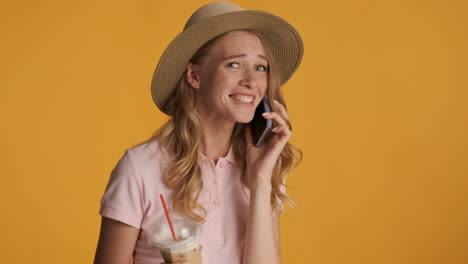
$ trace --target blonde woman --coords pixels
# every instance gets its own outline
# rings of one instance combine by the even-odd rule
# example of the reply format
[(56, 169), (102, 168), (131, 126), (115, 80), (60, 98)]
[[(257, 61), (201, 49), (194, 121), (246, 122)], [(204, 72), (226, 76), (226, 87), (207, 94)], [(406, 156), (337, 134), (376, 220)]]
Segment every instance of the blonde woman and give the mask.
[[(292, 134), (285, 103), (280, 88), (292, 75), (300, 64), (303, 52), (302, 40), (294, 28), (281, 18), (266, 12), (246, 10), (228, 2), (214, 2), (201, 7), (190, 17), (183, 31), (169, 45), (159, 61), (152, 80), (152, 96), (157, 107), (172, 118), (158, 130), (152, 138), (132, 148), (126, 150), (113, 171), (101, 201), (102, 222), (95, 263), (137, 263), (163, 263), (160, 253), (151, 246), (148, 238), (156, 218), (163, 210), (158, 196), (162, 193), (174, 210), (182, 212), (203, 224), (203, 232), (201, 238), (203, 264), (237, 264), (282, 263), (280, 253), (279, 217), (284, 203), (294, 206), (294, 202), (285, 192), (285, 178), (290, 171), (302, 158), (302, 153), (288, 142)], [(255, 110), (267, 93), (272, 111), (263, 114), (264, 118), (272, 120), (275, 128), (261, 147), (254, 146), (249, 123), (253, 119)]]

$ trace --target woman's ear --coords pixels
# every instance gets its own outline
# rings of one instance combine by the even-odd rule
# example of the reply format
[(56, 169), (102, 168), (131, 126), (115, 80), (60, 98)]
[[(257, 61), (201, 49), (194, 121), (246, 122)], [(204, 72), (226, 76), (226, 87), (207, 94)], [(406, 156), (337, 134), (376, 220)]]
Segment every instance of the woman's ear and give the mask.
[(188, 83), (195, 89), (199, 89), (200, 87), (200, 81), (199, 74), (197, 70), (197, 65), (191, 62), (189, 62), (186, 67), (186, 78)]

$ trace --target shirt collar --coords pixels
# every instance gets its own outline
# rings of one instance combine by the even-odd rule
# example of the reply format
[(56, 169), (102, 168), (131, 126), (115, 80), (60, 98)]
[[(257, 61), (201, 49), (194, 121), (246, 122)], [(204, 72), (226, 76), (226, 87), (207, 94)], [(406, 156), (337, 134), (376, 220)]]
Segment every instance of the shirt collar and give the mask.
[[(234, 150), (232, 144), (231, 144), (228, 152), (226, 156), (222, 157), (220, 157), (218, 161), (219, 163), (219, 160), (224, 159), (228, 161), (230, 163), (234, 165), (238, 165), (238, 161), (237, 163), (234, 153)], [(204, 155), (201, 151), (198, 151), (198, 156), (200, 160), (209, 160), (209, 158)]]

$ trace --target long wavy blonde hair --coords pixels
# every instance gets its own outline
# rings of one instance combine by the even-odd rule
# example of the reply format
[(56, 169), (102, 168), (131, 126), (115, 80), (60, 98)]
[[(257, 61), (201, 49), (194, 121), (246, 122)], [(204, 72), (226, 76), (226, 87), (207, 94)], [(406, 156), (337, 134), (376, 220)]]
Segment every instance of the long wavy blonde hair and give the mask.
[[(167, 105), (168, 112), (172, 113), (172, 118), (156, 131), (150, 139), (159, 137), (161, 149), (165, 155), (173, 163), (164, 179), (169, 187), (174, 189), (176, 193), (173, 205), (174, 210), (182, 212), (190, 216), (199, 222), (203, 222), (206, 215), (206, 209), (197, 202), (203, 186), (202, 176), (198, 161), (198, 151), (202, 149), (202, 123), (195, 104), (195, 97), (194, 90), (186, 80), (186, 72), (183, 73), (177, 85), (175, 93)], [(273, 212), (280, 213), (280, 206), (277, 201), (278, 198), (288, 206), (295, 207), (296, 203), (289, 195), (280, 191), (287, 175), (302, 159), (302, 151), (291, 144), (287, 143), (280, 155), (274, 168), (271, 182), (272, 186), (271, 201)], [(245, 30), (255, 34), (259, 37), (263, 45), (269, 64), (268, 85), (267, 90), (272, 111), (279, 111), (272, 100), (276, 100), (286, 107), (284, 99), (281, 93), (278, 68), (263, 36), (252, 30)], [(242, 170), (240, 180), (245, 187), (250, 188), (250, 183), (244, 172), (246, 166), (245, 157), (246, 149), (245, 132), (246, 124), (236, 123), (231, 136), (231, 142), (236, 160), (241, 164)], [(230, 32), (226, 32), (212, 39), (202, 46), (193, 56), (190, 61), (198, 65), (202, 58), (207, 54), (215, 42)], [(197, 210), (203, 211), (203, 216), (198, 214)], [(292, 129), (291, 124), (287, 121), (290, 128)]]

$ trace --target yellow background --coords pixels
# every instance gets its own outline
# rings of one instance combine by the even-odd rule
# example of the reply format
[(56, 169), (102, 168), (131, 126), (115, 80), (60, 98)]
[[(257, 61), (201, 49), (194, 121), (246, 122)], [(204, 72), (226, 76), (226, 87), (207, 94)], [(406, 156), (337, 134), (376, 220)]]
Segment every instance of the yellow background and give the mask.
[[(304, 161), (288, 178), (289, 190), (300, 206), (287, 210), (281, 221), (283, 263), (370, 263), (468, 263), (468, 2), (440, 0), (436, 1), (352, 1), (342, 0), (314, 1), (245, 1), (234, 1), (243, 8), (264, 10), (282, 16), (298, 29), (304, 39), (305, 53), (301, 67), (284, 89), (294, 130), (292, 141), (304, 151)], [(0, 250), (3, 263), (92, 263), (100, 225), (99, 202), (112, 169), (125, 150), (149, 137), (167, 118), (153, 105), (150, 94), (150, 81), (158, 60), (168, 43), (180, 32), (191, 13), (207, 1), (62, 1), (1, 1), (0, 46), (2, 185), (0, 194), (2, 231)]]

